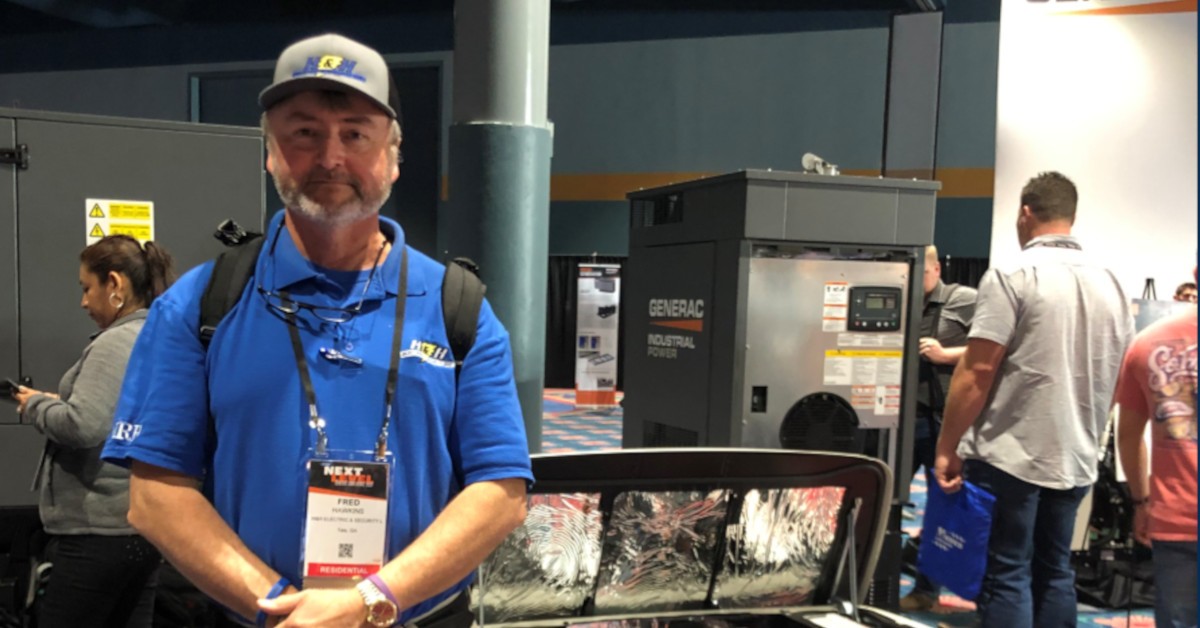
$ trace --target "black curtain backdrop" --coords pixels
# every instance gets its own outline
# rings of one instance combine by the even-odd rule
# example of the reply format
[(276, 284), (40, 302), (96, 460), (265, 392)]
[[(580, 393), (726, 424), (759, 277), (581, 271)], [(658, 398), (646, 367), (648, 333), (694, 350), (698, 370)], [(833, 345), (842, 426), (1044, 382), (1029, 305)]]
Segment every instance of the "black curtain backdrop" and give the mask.
[[(578, 265), (582, 263), (612, 263), (621, 264), (623, 274), (626, 257), (598, 256), (550, 256), (548, 267), (548, 287), (546, 320), (545, 387), (573, 389), (575, 384), (576, 313)], [(623, 296), (625, 279), (622, 275), (620, 306), (618, 316), (620, 323), (618, 334), (617, 389), (623, 391), (624, 330), (624, 316), (625, 304)]]
[(942, 267), (942, 281), (947, 284), (955, 283), (977, 288), (984, 272), (989, 268), (989, 258), (951, 257), (941, 259)]

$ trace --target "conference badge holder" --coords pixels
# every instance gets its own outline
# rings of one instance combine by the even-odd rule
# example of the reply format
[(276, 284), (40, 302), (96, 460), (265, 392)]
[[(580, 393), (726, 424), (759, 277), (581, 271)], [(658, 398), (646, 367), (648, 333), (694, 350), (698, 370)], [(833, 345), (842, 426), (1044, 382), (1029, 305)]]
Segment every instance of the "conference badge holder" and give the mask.
[(332, 450), (323, 455), (310, 451), (307, 461), (307, 490), (305, 527), (302, 542), (302, 562), (303, 588), (335, 588), (350, 587), (363, 578), (379, 570), (386, 561), (388, 506), (390, 494), (390, 470), (394, 463), (394, 455), (389, 451), (381, 460), (375, 451), (342, 451)]

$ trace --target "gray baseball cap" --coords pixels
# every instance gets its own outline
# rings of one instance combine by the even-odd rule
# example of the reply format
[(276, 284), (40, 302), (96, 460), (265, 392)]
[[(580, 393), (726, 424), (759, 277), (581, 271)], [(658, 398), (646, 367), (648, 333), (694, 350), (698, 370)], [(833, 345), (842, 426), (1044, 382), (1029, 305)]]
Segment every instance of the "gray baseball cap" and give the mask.
[(391, 103), (395, 97), (387, 64), (379, 53), (367, 46), (338, 34), (326, 34), (305, 39), (291, 45), (282, 52), (276, 64), (273, 83), (259, 94), (259, 102), (265, 111), (282, 100), (301, 91), (312, 90), (330, 90), (361, 93), (394, 118), (398, 118), (397, 110)]

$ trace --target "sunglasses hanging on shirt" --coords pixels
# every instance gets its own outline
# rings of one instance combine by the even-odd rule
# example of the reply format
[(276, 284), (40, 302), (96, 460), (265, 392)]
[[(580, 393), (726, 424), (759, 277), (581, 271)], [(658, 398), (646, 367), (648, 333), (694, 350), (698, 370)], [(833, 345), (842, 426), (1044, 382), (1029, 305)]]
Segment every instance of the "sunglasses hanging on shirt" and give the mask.
[[(370, 273), (356, 304), (349, 307), (341, 307), (308, 303), (296, 298), (286, 292), (264, 288), (260, 279), (257, 285), (257, 291), (264, 299), (269, 307), (285, 317), (297, 315), (301, 310), (307, 311), (321, 321), (334, 324), (349, 322), (362, 311), (369, 288), (378, 270), (380, 261), (387, 244), (386, 238), (378, 250)], [(273, 260), (275, 246), (284, 227), (280, 226), (276, 231), (269, 253)]]
[[(378, 250), (371, 269), (358, 300), (354, 305), (347, 307), (313, 304), (297, 299), (284, 290), (279, 291), (265, 288), (260, 280), (255, 288), (270, 308), (287, 320), (294, 323), (296, 315), (305, 310), (322, 322), (335, 325), (334, 334), (335, 347), (321, 347), (317, 353), (327, 361), (338, 364), (353, 366), (362, 366), (362, 359), (348, 354), (354, 350), (354, 345), (340, 324), (350, 322), (362, 311), (369, 288), (378, 270), (387, 243), (386, 239)], [(280, 233), (285, 229), (282, 225), (276, 230), (269, 252), (273, 259), (275, 249)]]

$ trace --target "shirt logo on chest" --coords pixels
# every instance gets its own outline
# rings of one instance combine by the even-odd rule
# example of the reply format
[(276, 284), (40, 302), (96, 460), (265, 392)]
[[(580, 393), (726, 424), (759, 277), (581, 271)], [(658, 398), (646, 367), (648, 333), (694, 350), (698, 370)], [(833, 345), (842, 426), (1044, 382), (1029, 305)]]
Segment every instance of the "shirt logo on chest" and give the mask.
[(432, 342), (415, 339), (412, 340), (408, 349), (401, 351), (400, 358), (416, 358), (424, 363), (443, 368), (453, 368), (454, 364), (448, 348)]

